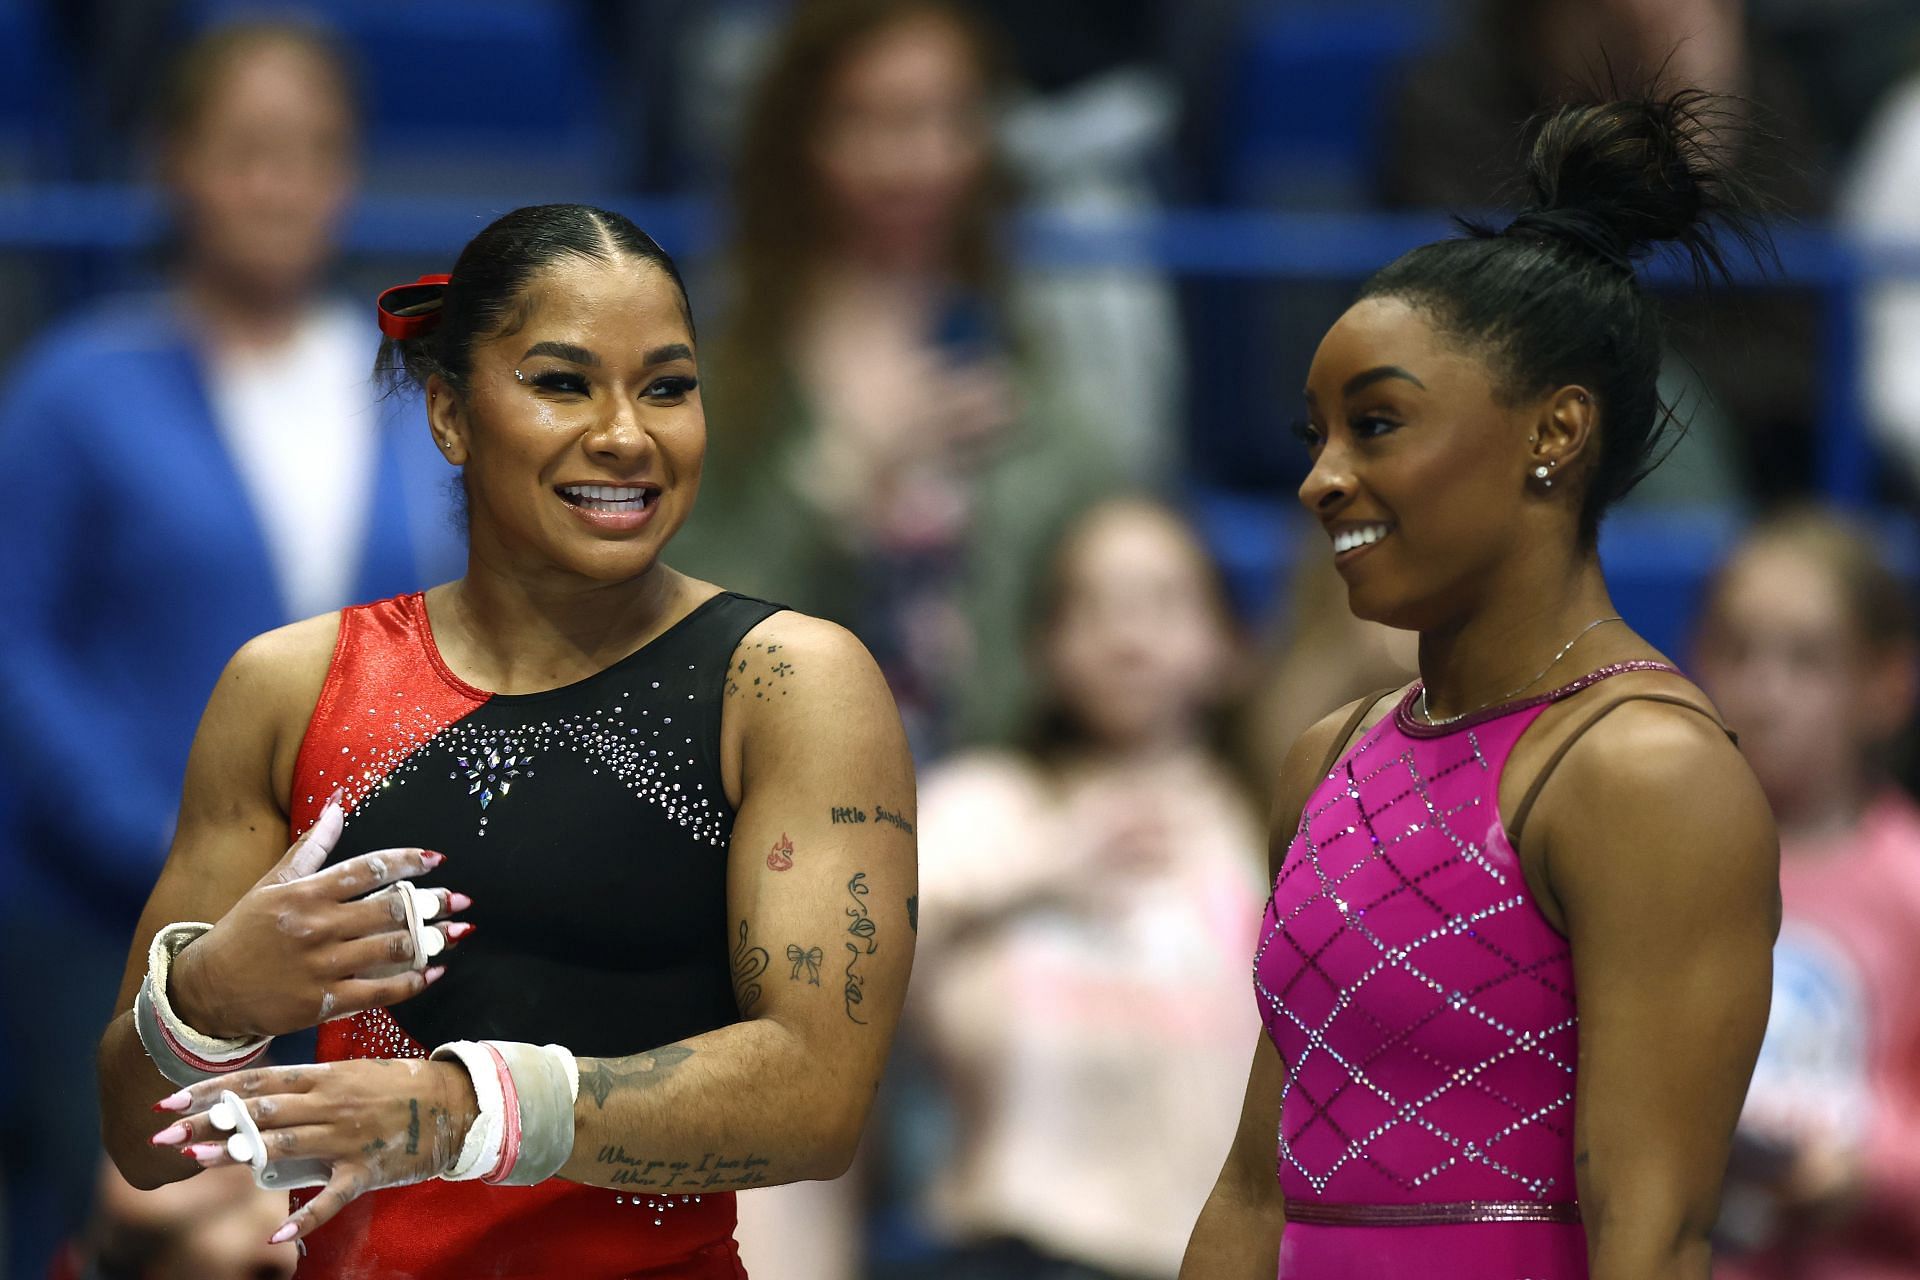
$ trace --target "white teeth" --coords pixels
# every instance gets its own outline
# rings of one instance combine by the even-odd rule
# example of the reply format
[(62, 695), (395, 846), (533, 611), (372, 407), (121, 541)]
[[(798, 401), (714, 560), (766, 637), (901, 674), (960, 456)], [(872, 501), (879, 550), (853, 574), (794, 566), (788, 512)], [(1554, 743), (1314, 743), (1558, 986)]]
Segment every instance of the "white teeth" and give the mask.
[(571, 501), (590, 510), (632, 511), (645, 508), (651, 498), (648, 490), (629, 487), (602, 485), (563, 486), (559, 491)]
[(1373, 524), (1339, 531), (1332, 536), (1333, 548), (1337, 555), (1375, 542), (1387, 535), (1389, 527), (1383, 524)]

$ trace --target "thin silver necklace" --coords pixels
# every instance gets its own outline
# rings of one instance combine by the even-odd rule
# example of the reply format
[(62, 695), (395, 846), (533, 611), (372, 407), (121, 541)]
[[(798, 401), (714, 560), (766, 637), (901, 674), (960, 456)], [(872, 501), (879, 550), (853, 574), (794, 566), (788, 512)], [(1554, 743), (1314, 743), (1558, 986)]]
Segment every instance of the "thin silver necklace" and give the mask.
[(1428, 726), (1437, 727), (1454, 723), (1487, 708), (1510, 700), (1531, 687), (1548, 674), (1570, 651), (1580, 638), (1599, 626), (1609, 622), (1625, 621), (1620, 615), (1612, 615), (1592, 621), (1573, 636), (1535, 676), (1500, 697), (1464, 712), (1440, 719), (1433, 718), (1428, 708), (1426, 685), (1422, 684), (1419, 701), (1421, 717)]

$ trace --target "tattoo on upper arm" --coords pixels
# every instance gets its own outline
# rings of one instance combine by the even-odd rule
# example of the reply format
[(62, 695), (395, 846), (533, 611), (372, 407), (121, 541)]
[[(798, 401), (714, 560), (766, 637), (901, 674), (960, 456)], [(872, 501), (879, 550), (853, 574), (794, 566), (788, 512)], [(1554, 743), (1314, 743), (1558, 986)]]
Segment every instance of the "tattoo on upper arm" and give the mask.
[(839, 825), (856, 825), (870, 822), (894, 826), (909, 835), (916, 834), (915, 826), (900, 812), (887, 809), (884, 805), (876, 803), (870, 812), (865, 808), (850, 805), (830, 807), (830, 822)]
[(770, 961), (769, 953), (763, 948), (749, 944), (749, 923), (743, 919), (740, 923), (737, 934), (738, 942), (732, 954), (732, 981), (737, 1004), (743, 1017), (750, 1015), (761, 999), (762, 989), (757, 980), (768, 968)]
[(594, 1099), (597, 1108), (604, 1109), (609, 1097), (618, 1090), (641, 1091), (662, 1083), (679, 1066), (694, 1054), (694, 1049), (684, 1045), (670, 1045), (641, 1054), (619, 1059), (582, 1059), (579, 1074), (581, 1091)]
[(766, 860), (769, 869), (775, 871), (789, 870), (794, 864), (794, 847), (789, 837), (784, 832), (768, 854)]
[(844, 911), (850, 922), (846, 931), (853, 939), (843, 944), (851, 956), (845, 970), (844, 996), (847, 1015), (855, 1024), (867, 1025), (867, 1021), (857, 1015), (856, 1008), (864, 999), (865, 976), (858, 968), (861, 960), (875, 953), (877, 946), (876, 928), (865, 901), (869, 891), (864, 872), (859, 872), (848, 882), (847, 889), (853, 905)]
[(724, 693), (728, 697), (751, 695), (759, 700), (788, 695), (785, 684), (794, 671), (793, 665), (778, 656), (783, 648), (780, 643), (757, 642), (740, 649), (729, 671)]
[(824, 958), (822, 947), (803, 948), (797, 944), (790, 944), (786, 951), (786, 959), (792, 966), (791, 981), (801, 981), (803, 967), (806, 973), (806, 980), (809, 985), (820, 986), (819, 971)]

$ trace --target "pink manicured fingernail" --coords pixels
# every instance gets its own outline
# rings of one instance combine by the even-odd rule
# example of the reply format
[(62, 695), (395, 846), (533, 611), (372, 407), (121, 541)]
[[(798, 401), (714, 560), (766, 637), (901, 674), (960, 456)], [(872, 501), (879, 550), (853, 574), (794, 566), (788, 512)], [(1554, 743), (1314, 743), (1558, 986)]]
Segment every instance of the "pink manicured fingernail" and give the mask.
[(424, 971), (424, 977), (425, 985), (430, 986), (437, 982), (445, 974), (445, 965), (436, 965), (428, 968)]
[(337, 786), (328, 798), (327, 805), (344, 808), (345, 791), (343, 786)]
[(471, 907), (472, 901), (471, 896), (458, 892), (452, 892), (449, 897), (449, 909), (455, 912), (465, 911)]
[(187, 1090), (183, 1089), (153, 1104), (152, 1110), (163, 1113), (184, 1111), (191, 1103), (191, 1095)]
[(428, 868), (437, 868), (445, 859), (445, 855), (437, 851), (423, 851), (422, 858)]
[(189, 1130), (185, 1122), (176, 1123), (156, 1133), (151, 1137), (150, 1142), (157, 1146), (168, 1146), (180, 1143), (188, 1136)]
[(476, 927), (472, 922), (454, 922), (447, 926), (447, 936), (452, 941), (459, 941), (473, 932)]
[(284, 1243), (292, 1238), (297, 1230), (296, 1224), (290, 1221), (281, 1226), (268, 1240), (269, 1245), (276, 1245)]
[(195, 1143), (182, 1150), (189, 1158), (202, 1162), (216, 1157), (224, 1153), (225, 1147), (223, 1143), (215, 1142)]

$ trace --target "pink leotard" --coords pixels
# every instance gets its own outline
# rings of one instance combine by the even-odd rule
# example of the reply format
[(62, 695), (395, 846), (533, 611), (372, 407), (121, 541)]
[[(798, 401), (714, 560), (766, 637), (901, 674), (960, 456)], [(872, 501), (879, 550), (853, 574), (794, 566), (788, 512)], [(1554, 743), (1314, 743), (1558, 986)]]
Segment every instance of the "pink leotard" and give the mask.
[(1586, 1248), (1576, 1200), (1573, 1132), (1578, 1022), (1569, 945), (1533, 901), (1499, 813), (1501, 772), (1516, 743), (1549, 704), (1625, 670), (1673, 670), (1663, 663), (1633, 662), (1602, 668), (1556, 691), (1435, 727), (1412, 716), (1418, 686), (1338, 760), (1312, 794), (1273, 887), (1253, 972), (1263, 1021), (1286, 1066), (1277, 1168), (1288, 1210), (1278, 1269), (1283, 1280), (1418, 1276), (1425, 1280), (1586, 1280)]

